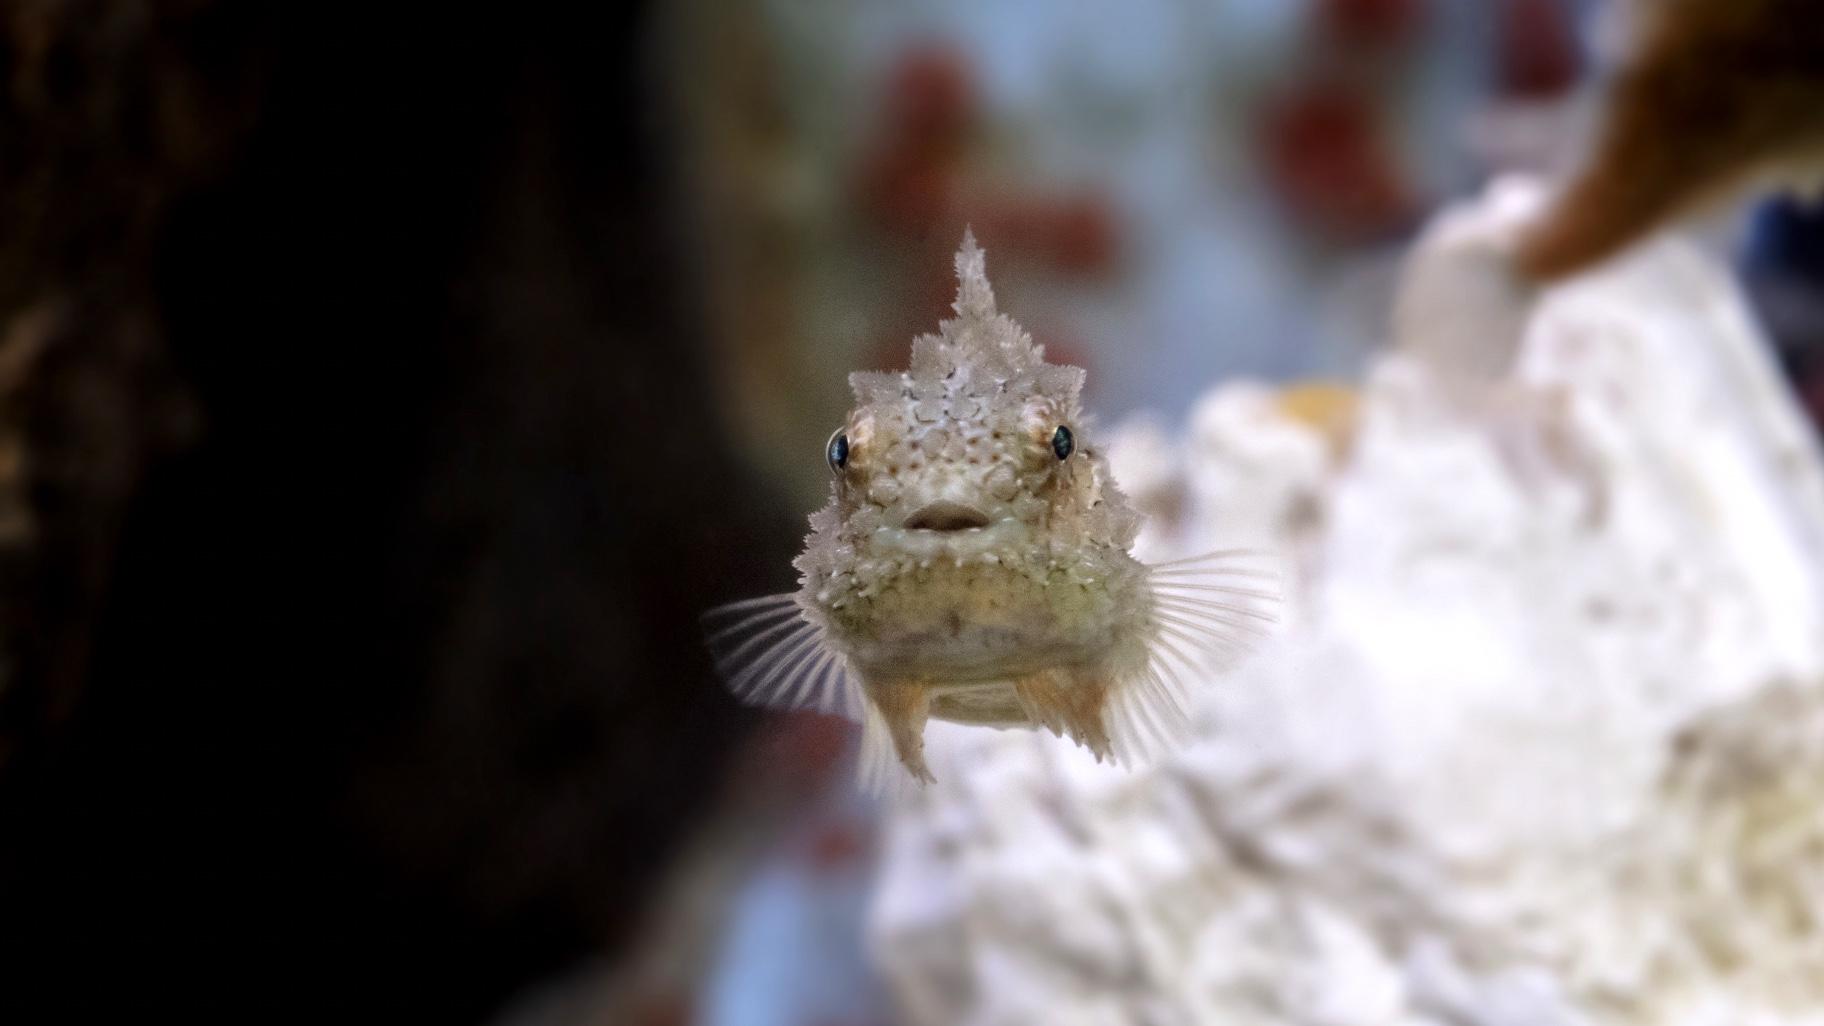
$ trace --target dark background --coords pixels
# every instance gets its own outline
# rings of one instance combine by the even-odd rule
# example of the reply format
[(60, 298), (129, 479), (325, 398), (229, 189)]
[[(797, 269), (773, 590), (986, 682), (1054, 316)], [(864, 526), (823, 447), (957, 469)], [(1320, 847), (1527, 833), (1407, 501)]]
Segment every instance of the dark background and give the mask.
[(126, 1009), (434, 1022), (478, 1021), (532, 980), (589, 952), (613, 951), (746, 720), (713, 684), (697, 638), (697, 612), (715, 600), (780, 586), (797, 529), (729, 459), (668, 214), (662, 105), (649, 95), (641, 5), (495, 5), (489, 8), (197, 2), (164, 4), (18, 2), (0, 13), (0, 477), (4, 673), (0, 689), (0, 1022), (83, 1021)]

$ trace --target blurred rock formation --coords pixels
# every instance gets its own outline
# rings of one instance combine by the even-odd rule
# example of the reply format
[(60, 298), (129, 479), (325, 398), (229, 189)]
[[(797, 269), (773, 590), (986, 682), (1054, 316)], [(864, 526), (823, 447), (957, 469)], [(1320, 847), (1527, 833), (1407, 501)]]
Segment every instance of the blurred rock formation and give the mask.
[[(1326, 399), (1322, 421), (1260, 386), (1229, 385), (1210, 394), (1177, 445), (1148, 430), (1114, 447), (1117, 474), (1141, 501), (1165, 503), (1144, 543), (1156, 558), (1271, 538), (1290, 566), (1285, 634), (1243, 674), (1212, 679), (1200, 695), (1198, 742), (1160, 765), (1125, 775), (1039, 733), (933, 729), (927, 743), (940, 784), (891, 812), (873, 934), (887, 974), (912, 1024), (1192, 1022), (1302, 1026), (1817, 1024), (1824, 1004), (1824, 733), (1824, 460), (1726, 270), (1684, 242), (1662, 239), (1542, 296), (1513, 371), (1471, 400), (1422, 362), (1396, 353), (1381, 360), (1352, 405)], [(1510, 215), (1501, 190), (1449, 216), (1466, 230), (1493, 231)], [(1341, 447), (1333, 414), (1352, 419)]]

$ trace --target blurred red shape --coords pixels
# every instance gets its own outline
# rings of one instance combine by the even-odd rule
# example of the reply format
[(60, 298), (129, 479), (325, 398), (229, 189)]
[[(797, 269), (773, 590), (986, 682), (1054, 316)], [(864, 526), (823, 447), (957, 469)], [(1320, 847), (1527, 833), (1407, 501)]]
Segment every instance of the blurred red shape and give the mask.
[(1359, 47), (1365, 46), (1386, 47), (1405, 42), (1413, 36), (1420, 25), (1425, 9), (1423, 0), (1322, 0), (1316, 16), (1319, 31), (1341, 45)]
[[(1115, 259), (1117, 229), (1115, 216), (1100, 193), (1088, 192), (1060, 197), (1034, 196), (1023, 190), (974, 183), (967, 162), (969, 144), (977, 125), (980, 101), (966, 58), (954, 47), (930, 43), (904, 52), (887, 74), (881, 102), (879, 136), (861, 163), (857, 191), (864, 209), (877, 224), (891, 232), (933, 242), (947, 251), (964, 223), (973, 223), (984, 245), (1077, 274), (1105, 271)], [(942, 311), (949, 303), (948, 288), (932, 288), (930, 308)], [(937, 263), (938, 281), (948, 282), (948, 260)]]
[(951, 48), (929, 44), (903, 54), (889, 71), (882, 101), (880, 134), (874, 150), (862, 161), (860, 191), (868, 211), (887, 228), (914, 232), (935, 223), (951, 206), (956, 177), (978, 101), (964, 57)]
[(841, 761), (847, 750), (853, 726), (841, 717), (806, 712), (785, 714), (774, 718), (777, 732), (771, 739), (774, 752), (783, 755), (788, 753), (795, 769), (820, 780), (828, 776)]
[(669, 992), (647, 996), (642, 999), (631, 1014), (631, 1026), (687, 1026), (694, 1021), (694, 1008), (688, 996), (681, 993)]
[(1795, 383), (1800, 402), (1812, 420), (1820, 429), (1824, 429), (1824, 370), (1799, 379)]
[(889, 77), (886, 95), (886, 119), (893, 132), (905, 140), (930, 142), (957, 138), (968, 129), (977, 101), (971, 74), (963, 54), (944, 44), (928, 44), (910, 50), (901, 55)]
[(1330, 83), (1305, 86), (1269, 108), (1264, 125), (1262, 146), (1272, 186), (1299, 219), (1325, 234), (1344, 240), (1360, 240), (1396, 230), (1410, 217), (1414, 204), (1378, 120), (1360, 93)]
[(811, 837), (806, 850), (807, 859), (817, 871), (828, 871), (845, 868), (858, 862), (867, 850), (866, 833), (862, 828), (851, 822), (839, 822), (822, 827)]
[(986, 197), (977, 202), (981, 212), (969, 219), (980, 227), (980, 234), (1027, 259), (1043, 261), (1055, 269), (1084, 275), (1106, 272), (1115, 261), (1118, 229), (1115, 216), (1104, 197), (1092, 193), (1053, 199), (1006, 195)]
[(1545, 99), (1562, 94), (1574, 84), (1580, 73), (1580, 56), (1569, 17), (1561, 0), (1503, 0), (1500, 7), (1497, 77), (1499, 93), (1512, 98)]

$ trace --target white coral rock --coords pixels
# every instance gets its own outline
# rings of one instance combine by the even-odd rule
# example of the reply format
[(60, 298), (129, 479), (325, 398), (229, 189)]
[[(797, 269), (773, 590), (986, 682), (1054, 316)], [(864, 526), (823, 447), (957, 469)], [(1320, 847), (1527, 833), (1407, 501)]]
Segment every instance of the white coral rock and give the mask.
[[(1539, 298), (1509, 378), (1470, 402), (1407, 354), (1387, 357), (1363, 387), (1350, 456), (1341, 462), (1257, 387), (1225, 386), (1206, 399), (1178, 456), (1156, 434), (1124, 449), (1145, 473), (1141, 496), (1178, 507), (1141, 541), (1155, 557), (1272, 531), (1294, 571), (1284, 634), (1258, 659), (1201, 691), (1196, 742), (1157, 767), (1124, 773), (1037, 732), (934, 729), (930, 743), (942, 783), (894, 808), (871, 933), (909, 1021), (914, 1024), (1091, 1023), (1493, 1026), (1795, 1026), (1824, 1021), (1824, 468), (1724, 270), (1675, 240), (1663, 240)], [(1508, 215), (1487, 206), (1454, 213), (1457, 226)]]

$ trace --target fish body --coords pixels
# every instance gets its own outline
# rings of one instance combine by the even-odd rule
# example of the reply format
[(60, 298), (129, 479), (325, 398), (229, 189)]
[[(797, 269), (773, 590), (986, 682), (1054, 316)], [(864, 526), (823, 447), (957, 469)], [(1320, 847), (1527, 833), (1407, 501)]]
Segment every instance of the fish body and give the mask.
[(1213, 654), (1236, 654), (1270, 615), (1257, 607), (1271, 599), (1247, 553), (1225, 552), (1161, 567), (1143, 565), (1130, 552), (1142, 519), (1122, 493), (1086, 427), (1080, 400), (1084, 371), (1045, 362), (1042, 347), (996, 307), (981, 250), (967, 233), (955, 261), (959, 282), (954, 318), (914, 342), (908, 371), (851, 375), (857, 404), (825, 448), (834, 478), (829, 502), (811, 517), (797, 592), (724, 606), (710, 615), (712, 645), (735, 693), (755, 704), (848, 713), (864, 722), (863, 774), (877, 784), (889, 783), (895, 760), (920, 782), (932, 779), (923, 755), (922, 729), (929, 718), (1000, 727), (1037, 726), (1068, 736), (1100, 757), (1130, 761), (1179, 737), (1186, 723), (1179, 689)]

